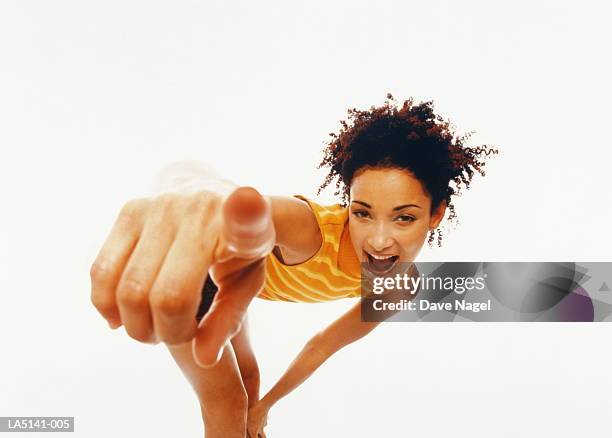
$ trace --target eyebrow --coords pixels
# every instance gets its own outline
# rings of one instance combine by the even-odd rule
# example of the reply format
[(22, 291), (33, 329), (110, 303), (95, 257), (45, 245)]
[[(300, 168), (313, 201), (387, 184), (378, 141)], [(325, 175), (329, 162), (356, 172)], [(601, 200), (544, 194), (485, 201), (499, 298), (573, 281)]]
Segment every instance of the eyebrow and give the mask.
[[(404, 205), (397, 206), (392, 209), (393, 211), (397, 211), (408, 207), (412, 207), (421, 208), (419, 205), (413, 204), (402, 204)], [(367, 208), (373, 208), (367, 203), (362, 201), (356, 200), (351, 201), (354, 203), (360, 204), (366, 207)]]

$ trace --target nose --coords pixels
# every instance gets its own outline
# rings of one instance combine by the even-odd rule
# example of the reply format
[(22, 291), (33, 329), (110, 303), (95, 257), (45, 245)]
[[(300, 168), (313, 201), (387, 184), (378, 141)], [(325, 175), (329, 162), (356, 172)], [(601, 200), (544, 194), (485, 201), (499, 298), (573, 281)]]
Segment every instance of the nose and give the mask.
[(379, 224), (381, 225), (376, 226), (373, 233), (367, 238), (367, 244), (373, 249), (377, 252), (381, 252), (393, 245), (393, 240), (384, 224)]

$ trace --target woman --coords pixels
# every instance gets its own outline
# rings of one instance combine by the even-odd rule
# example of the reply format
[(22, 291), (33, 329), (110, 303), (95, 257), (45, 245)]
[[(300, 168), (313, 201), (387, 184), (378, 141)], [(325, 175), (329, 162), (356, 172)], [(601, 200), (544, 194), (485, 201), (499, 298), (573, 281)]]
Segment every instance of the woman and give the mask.
[[(274, 220), (278, 234), (298, 236), (286, 244), (278, 243), (265, 261), (266, 269), (264, 287), (258, 295), (261, 299), (300, 302), (317, 302), (360, 296), (361, 266), (377, 276), (392, 271), (398, 263), (414, 261), (426, 239), (430, 245), (436, 237), (440, 246), (442, 234), (438, 227), (448, 207), (450, 221), (456, 217), (451, 198), (469, 186), (475, 171), (483, 175), (484, 157), (498, 151), (488, 146), (466, 147), (464, 142), (468, 136), (456, 138), (448, 123), (434, 113), (431, 101), (414, 105), (412, 100), (405, 101), (400, 108), (390, 95), (383, 106), (365, 111), (349, 110), (349, 122), (343, 122), (340, 134), (333, 134), (320, 166), (329, 167), (329, 172), (319, 192), (335, 180), (336, 194), (341, 196), (342, 203), (325, 207), (301, 196), (271, 198), (274, 215), (284, 220)], [(263, 398), (259, 399), (259, 375), (255, 356), (250, 347), (246, 320), (239, 332), (225, 348), (218, 364), (208, 369), (199, 368), (193, 359), (190, 346), (169, 347), (171, 352), (199, 395), (207, 436), (244, 436), (245, 418), (250, 438), (265, 437), (264, 429), (268, 412), (273, 405), (303, 382), (336, 351), (368, 334), (378, 323), (361, 321), (360, 303), (356, 303), (350, 310), (329, 326), (313, 336), (280, 379)], [(207, 278), (197, 319), (201, 319), (212, 303), (216, 288), (212, 280)]]

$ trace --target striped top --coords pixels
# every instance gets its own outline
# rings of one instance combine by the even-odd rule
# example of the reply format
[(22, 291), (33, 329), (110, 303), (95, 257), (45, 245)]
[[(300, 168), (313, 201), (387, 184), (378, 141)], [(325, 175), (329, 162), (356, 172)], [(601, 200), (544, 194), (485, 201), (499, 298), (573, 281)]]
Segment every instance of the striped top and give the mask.
[(322, 206), (297, 194), (296, 197), (305, 201), (309, 204), (317, 220), (323, 239), (321, 247), (309, 260), (296, 265), (287, 265), (283, 263), (272, 253), (267, 256), (266, 265), (265, 284), (258, 297), (266, 300), (296, 302), (322, 302), (351, 297), (360, 297), (361, 286), (360, 277), (360, 263), (353, 248), (350, 238), (348, 226), (348, 210), (340, 205)]

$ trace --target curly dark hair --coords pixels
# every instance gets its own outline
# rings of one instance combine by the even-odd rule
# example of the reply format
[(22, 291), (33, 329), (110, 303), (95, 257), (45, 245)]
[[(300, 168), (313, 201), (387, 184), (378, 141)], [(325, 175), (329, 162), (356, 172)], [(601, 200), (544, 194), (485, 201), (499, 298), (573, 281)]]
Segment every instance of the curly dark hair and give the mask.
[[(373, 106), (368, 110), (348, 109), (348, 120), (341, 121), (340, 133), (331, 133), (332, 140), (324, 148), (324, 157), (317, 168), (329, 167), (329, 172), (318, 190), (317, 195), (336, 178), (334, 195), (340, 195), (343, 207), (348, 205), (350, 184), (357, 171), (365, 167), (407, 169), (419, 180), (431, 198), (431, 212), (445, 200), (450, 212), (448, 220), (453, 221), (457, 215), (451, 197), (460, 194), (462, 187), (468, 188), (476, 171), (484, 176), (484, 160), (491, 154), (500, 153), (496, 148), (486, 145), (468, 147), (463, 145), (473, 132), (457, 137), (451, 123), (434, 113), (433, 101), (422, 102), (415, 105), (412, 98), (405, 100), (400, 108), (391, 94), (387, 94), (384, 105), (377, 107)], [(432, 243), (437, 231), (439, 247), (442, 240), (442, 231), (438, 229), (430, 232), (428, 243)]]

